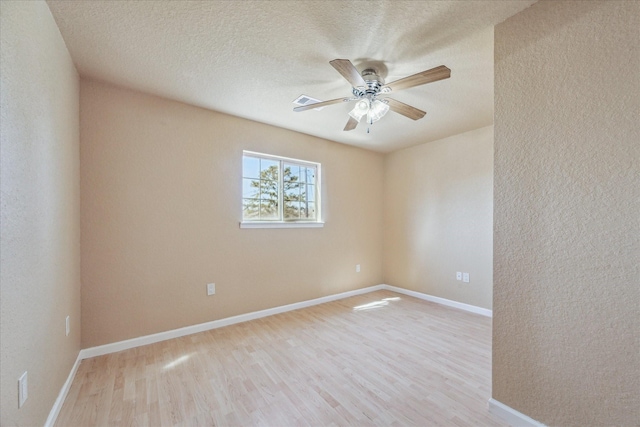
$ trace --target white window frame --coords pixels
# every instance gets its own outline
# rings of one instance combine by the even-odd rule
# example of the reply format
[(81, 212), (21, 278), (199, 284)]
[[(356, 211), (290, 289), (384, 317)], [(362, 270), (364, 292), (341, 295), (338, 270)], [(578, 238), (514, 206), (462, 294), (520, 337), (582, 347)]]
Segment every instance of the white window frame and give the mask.
[[(322, 180), (320, 163), (297, 159), (251, 151), (243, 150), (243, 158), (246, 156), (276, 161), (280, 162), (279, 185), (279, 197), (278, 201), (279, 219), (275, 220), (244, 220), (242, 197), (240, 207), (243, 220), (240, 223), (240, 228), (320, 228), (324, 226), (321, 214), (321, 184)], [(315, 200), (316, 220), (306, 220), (302, 219), (294, 220), (284, 220), (283, 211), (284, 207), (283, 192), (284, 188), (283, 183), (283, 174), (282, 172), (284, 163), (290, 163), (308, 167), (314, 167), (316, 171), (315, 190)], [(244, 172), (241, 175), (241, 189), (242, 187), (242, 179), (244, 179)]]

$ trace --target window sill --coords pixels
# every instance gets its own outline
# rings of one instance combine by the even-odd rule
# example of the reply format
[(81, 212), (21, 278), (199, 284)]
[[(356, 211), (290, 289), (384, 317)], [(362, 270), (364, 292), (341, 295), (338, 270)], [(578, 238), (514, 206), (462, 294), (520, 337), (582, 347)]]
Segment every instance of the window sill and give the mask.
[(264, 221), (265, 222), (240, 222), (240, 228), (321, 228), (324, 226), (324, 222), (289, 222), (273, 221), (268, 222)]

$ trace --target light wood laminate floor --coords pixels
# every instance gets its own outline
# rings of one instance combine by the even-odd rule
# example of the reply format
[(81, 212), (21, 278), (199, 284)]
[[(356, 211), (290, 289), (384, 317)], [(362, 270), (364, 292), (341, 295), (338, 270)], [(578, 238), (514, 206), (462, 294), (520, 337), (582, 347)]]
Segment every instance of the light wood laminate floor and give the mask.
[(487, 402), (490, 396), (491, 319), (387, 291), (379, 291), (124, 351), (82, 361), (55, 426), (133, 425), (164, 426), (342, 426), (346, 425), (417, 426), (503, 426), (507, 425), (487, 412)]

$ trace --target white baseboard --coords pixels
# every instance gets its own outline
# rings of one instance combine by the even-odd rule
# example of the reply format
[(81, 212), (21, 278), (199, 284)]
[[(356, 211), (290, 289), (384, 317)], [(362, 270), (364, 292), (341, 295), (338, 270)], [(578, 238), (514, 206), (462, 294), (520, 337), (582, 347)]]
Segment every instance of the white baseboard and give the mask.
[(244, 322), (277, 314), (308, 307), (375, 291), (385, 289), (383, 284), (368, 287), (300, 302), (249, 313), (244, 314), (163, 332), (90, 348), (81, 350), (80, 355), (82, 359), (94, 357), (154, 343), (222, 327)]
[(54, 404), (44, 425), (44, 427), (53, 427), (60, 412), (75, 376), (79, 366), (82, 360), (80, 351), (75, 362), (68, 376), (68, 377), (60, 391), (58, 396)]
[(426, 294), (389, 285), (382, 285), (384, 289), (403, 294), (424, 300), (455, 308), (481, 315), (488, 317), (492, 317), (492, 310), (487, 309), (463, 303), (447, 299)]
[(546, 427), (545, 425), (496, 400), (492, 398), (488, 400), (489, 412), (504, 420), (514, 427)]
[(240, 315), (154, 334), (81, 350), (80, 355), (81, 359), (89, 358), (112, 353), (136, 347), (150, 344), (205, 331), (235, 324), (285, 312), (299, 309), (384, 289), (440, 304), (491, 317), (492, 313), (490, 310), (422, 293), (384, 284), (381, 284), (346, 292), (286, 305)]
[(383, 284), (368, 287), (300, 302), (244, 314), (190, 326), (103, 345), (81, 350), (79, 355), (80, 359), (84, 359), (112, 353), (188, 335), (231, 325), (286, 312), (367, 293), (380, 290), (388, 290), (447, 306), (490, 317), (493, 311), (479, 307), (392, 286)]

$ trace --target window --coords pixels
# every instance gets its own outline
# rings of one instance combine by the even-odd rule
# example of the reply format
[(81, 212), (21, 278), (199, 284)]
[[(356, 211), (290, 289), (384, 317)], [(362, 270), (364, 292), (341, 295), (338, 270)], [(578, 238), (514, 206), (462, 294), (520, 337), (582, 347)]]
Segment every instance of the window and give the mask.
[(258, 227), (305, 227), (322, 226), (320, 211), (320, 164), (311, 162), (246, 151), (243, 153), (242, 194), (242, 220), (241, 227), (245, 228)]

